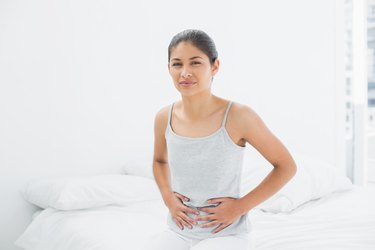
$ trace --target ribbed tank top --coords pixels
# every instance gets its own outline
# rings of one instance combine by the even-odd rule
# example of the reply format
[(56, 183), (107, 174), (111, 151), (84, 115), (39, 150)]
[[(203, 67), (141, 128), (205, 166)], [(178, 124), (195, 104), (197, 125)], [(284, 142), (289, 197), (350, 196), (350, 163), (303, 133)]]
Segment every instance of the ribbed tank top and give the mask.
[[(207, 200), (211, 198), (226, 197), (240, 198), (240, 183), (243, 159), (245, 147), (240, 146), (233, 142), (226, 129), (225, 125), (232, 102), (231, 100), (228, 105), (220, 128), (212, 134), (202, 137), (188, 137), (176, 134), (171, 127), (171, 120), (173, 107), (174, 103), (170, 106), (168, 116), (168, 123), (165, 134), (168, 156), (168, 160), (171, 176), (171, 189), (191, 199), (188, 201), (183, 201), (184, 204), (195, 209), (198, 207), (217, 206), (217, 204), (208, 204)], [(168, 213), (167, 222), (169, 228), (181, 235), (195, 239), (202, 239), (249, 232), (251, 225), (247, 218), (248, 212), (244, 215), (227, 227), (217, 233), (211, 233), (217, 226), (205, 228), (198, 227), (199, 224), (208, 223), (208, 221), (199, 221), (197, 225), (192, 225), (192, 229), (185, 227), (182, 231), (174, 222), (170, 213)], [(187, 212), (188, 217), (193, 218), (197, 216)], [(200, 215), (206, 215), (206, 212), (200, 211)]]

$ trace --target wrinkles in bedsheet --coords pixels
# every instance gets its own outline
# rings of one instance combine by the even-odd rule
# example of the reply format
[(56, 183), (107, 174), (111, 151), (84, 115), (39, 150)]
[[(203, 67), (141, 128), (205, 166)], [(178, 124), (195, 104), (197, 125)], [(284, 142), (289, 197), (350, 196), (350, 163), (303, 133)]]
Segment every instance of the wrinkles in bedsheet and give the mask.
[[(252, 224), (252, 237), (258, 250), (354, 250), (375, 250), (375, 190), (365, 190), (359, 187), (355, 189), (329, 195), (307, 203), (290, 213), (278, 214), (266, 213), (258, 209), (253, 209), (248, 216)], [(155, 235), (166, 227), (167, 209), (162, 200), (139, 203), (124, 207), (118, 206), (107, 206), (93, 209), (70, 211), (60, 211), (48, 208), (35, 217), (33, 221), (17, 241), (17, 245), (27, 250), (113, 250), (130, 249), (134, 250), (141, 249), (143, 245)]]
[(370, 197), (375, 197), (375, 192), (372, 194), (365, 192), (360, 188), (356, 188), (352, 190), (332, 194), (305, 204), (301, 207), (291, 213), (279, 214), (265, 213), (258, 210), (252, 211), (251, 218), (253, 224), (254, 232), (253, 237), (255, 238), (257, 249), (278, 250), (301, 250), (299, 249), (309, 250), (324, 249), (329, 250), (333, 249), (342, 250), (348, 249), (353, 250), (368, 250), (375, 249), (375, 199)]
[(164, 219), (167, 215), (167, 211), (162, 201), (151, 201), (138, 203), (127, 207), (117, 206), (108, 206), (91, 209), (87, 209), (68, 211), (61, 211), (50, 208), (46, 209), (36, 217), (27, 229), (16, 241), (16, 245), (27, 250), (108, 250), (135, 249), (140, 249), (146, 243), (145, 239), (148, 239), (158, 232), (166, 227), (166, 223)]

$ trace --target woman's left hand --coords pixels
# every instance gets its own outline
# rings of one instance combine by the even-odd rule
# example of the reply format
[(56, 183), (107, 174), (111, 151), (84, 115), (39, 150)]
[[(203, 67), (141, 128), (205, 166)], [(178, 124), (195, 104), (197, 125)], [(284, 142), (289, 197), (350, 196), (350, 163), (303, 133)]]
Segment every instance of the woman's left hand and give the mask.
[(212, 207), (206, 207), (198, 208), (198, 210), (208, 213), (207, 215), (199, 216), (195, 218), (197, 221), (210, 221), (207, 223), (203, 223), (198, 226), (203, 227), (201, 228), (212, 227), (218, 225), (211, 233), (217, 233), (231, 224), (244, 214), (244, 209), (240, 199), (229, 197), (224, 197), (222, 198), (215, 198), (208, 200), (208, 204), (219, 203), (219, 205)]

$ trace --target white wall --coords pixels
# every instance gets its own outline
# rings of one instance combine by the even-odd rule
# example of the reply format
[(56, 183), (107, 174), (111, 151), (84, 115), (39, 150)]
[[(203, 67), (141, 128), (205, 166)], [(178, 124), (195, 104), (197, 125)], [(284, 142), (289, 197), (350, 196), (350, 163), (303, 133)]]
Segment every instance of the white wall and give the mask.
[(252, 106), (271, 129), (291, 151), (299, 151), (332, 163), (339, 162), (336, 151), (337, 130), (335, 89), (335, 0), (300, 1), (296, 0), (276, 1), (191, 1), (178, 3), (174, 1), (83, 1), (49, 1), (45, 0), (27, 1), (2, 0), (0, 4), (0, 199), (1, 203), (0, 224), (0, 249), (14, 250), (13, 242), (26, 227), (35, 208), (23, 201), (18, 190), (29, 180), (37, 177), (64, 176), (107, 173), (119, 173), (122, 165), (132, 156), (142, 154), (151, 154), (153, 143), (153, 119), (157, 110), (179, 98), (167, 72), (167, 47), (173, 35), (186, 28), (198, 28), (204, 30), (216, 41), (222, 66), (214, 82), (213, 91), (217, 95)]

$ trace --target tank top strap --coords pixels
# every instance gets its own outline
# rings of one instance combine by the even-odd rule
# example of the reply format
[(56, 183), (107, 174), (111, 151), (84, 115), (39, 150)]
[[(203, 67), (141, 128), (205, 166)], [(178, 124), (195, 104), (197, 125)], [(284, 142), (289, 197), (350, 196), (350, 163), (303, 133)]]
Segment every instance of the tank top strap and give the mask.
[(226, 110), (222, 123), (222, 125), (220, 126), (224, 127), (226, 123), (228, 113), (232, 104), (232, 100), (231, 102), (230, 100)]
[(174, 101), (170, 106), (168, 114), (168, 122), (167, 127), (169, 127), (171, 123), (172, 110), (174, 105)]

